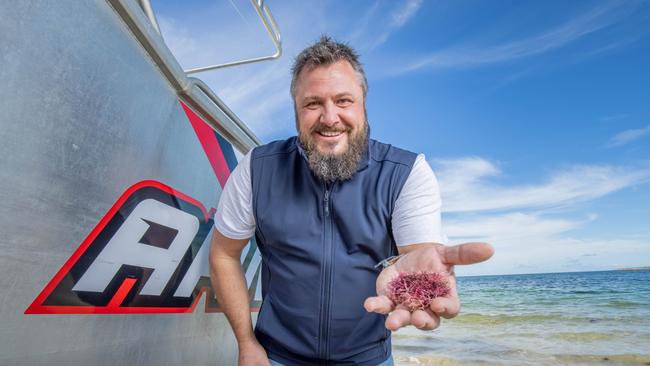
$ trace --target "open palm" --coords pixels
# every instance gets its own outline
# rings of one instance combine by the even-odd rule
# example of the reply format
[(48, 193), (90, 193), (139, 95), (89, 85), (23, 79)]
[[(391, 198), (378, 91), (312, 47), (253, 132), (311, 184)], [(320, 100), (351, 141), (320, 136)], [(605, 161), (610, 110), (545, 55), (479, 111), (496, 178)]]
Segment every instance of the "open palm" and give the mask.
[[(455, 246), (446, 246), (438, 244), (425, 244), (415, 245), (393, 265), (386, 268), (379, 275), (376, 282), (377, 296), (367, 298), (363, 305), (367, 311), (390, 315), (386, 318), (386, 328), (394, 331), (404, 326), (413, 325), (419, 329), (428, 330), (435, 329), (440, 323), (440, 317), (451, 318), (457, 315), (460, 310), (460, 301), (457, 294), (454, 270), (454, 265), (462, 265), (478, 263), (489, 259), (495, 251), (488, 243), (466, 243)], [(388, 284), (402, 272), (409, 273), (432, 272), (442, 273), (447, 276), (450, 289), (448, 296), (434, 298), (428, 308), (411, 312), (404, 306), (392, 302), (388, 296)]]

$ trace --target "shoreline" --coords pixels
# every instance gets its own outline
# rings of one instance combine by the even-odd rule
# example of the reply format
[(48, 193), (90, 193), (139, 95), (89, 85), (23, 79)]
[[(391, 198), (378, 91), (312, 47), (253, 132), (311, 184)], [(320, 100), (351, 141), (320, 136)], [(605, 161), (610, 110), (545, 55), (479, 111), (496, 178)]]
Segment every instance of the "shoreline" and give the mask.
[(601, 272), (624, 271), (631, 271), (646, 270), (650, 270), (650, 266), (643, 266), (639, 267), (628, 267), (598, 270), (580, 271), (553, 272), (541, 272), (519, 273), (495, 274), (486, 274), (464, 275), (462, 274), (455, 276), (459, 278), (482, 277), (507, 276), (537, 275), (554, 274), (569, 274), (592, 273)]

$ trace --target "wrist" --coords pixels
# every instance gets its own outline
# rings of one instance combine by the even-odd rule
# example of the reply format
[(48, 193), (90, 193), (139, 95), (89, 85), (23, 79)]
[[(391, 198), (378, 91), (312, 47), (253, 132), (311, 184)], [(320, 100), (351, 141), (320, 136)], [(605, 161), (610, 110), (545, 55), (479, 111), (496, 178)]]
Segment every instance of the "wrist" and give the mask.
[(249, 337), (242, 338), (237, 340), (238, 345), (240, 349), (254, 346), (258, 346), (260, 345), (254, 335), (252, 335)]

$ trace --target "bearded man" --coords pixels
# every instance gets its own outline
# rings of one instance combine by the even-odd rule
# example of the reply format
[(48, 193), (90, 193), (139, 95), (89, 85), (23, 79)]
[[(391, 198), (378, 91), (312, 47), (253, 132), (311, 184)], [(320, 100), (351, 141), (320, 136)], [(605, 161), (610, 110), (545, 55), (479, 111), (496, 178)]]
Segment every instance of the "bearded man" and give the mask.
[[(409, 325), (426, 330), (437, 328), (441, 317), (450, 318), (459, 312), (460, 305), (456, 291), (452, 265), (476, 263), (488, 259), (494, 251), (488, 244), (478, 242), (446, 247), (440, 225), (440, 197), (436, 179), (423, 155), (419, 155), (370, 139), (365, 103), (368, 88), (364, 71), (354, 49), (323, 36), (319, 41), (302, 51), (295, 60), (291, 86), (298, 136), (257, 147), (247, 154), (233, 172), (224, 189), (218, 207), (210, 256), (212, 282), (239, 345), (239, 365), (392, 365), (390, 331)], [(392, 302), (386, 295), (388, 282), (402, 272), (438, 272), (447, 274), (451, 290), (448, 296), (435, 298), (427, 309), (411, 311)], [(262, 256), (262, 302), (254, 331), (251, 320), (248, 293), (240, 263), (241, 251), (254, 234)]]

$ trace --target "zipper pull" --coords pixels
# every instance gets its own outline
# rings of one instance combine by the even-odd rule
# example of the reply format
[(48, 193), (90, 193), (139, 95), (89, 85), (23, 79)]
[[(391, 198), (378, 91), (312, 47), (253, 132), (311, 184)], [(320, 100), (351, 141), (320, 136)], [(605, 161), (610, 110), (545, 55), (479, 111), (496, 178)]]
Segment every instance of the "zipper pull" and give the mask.
[(329, 216), (329, 200), (330, 190), (328, 189), (325, 190), (324, 201), (324, 205), (325, 215), (326, 217)]

